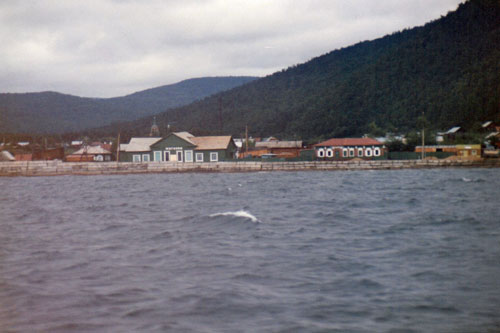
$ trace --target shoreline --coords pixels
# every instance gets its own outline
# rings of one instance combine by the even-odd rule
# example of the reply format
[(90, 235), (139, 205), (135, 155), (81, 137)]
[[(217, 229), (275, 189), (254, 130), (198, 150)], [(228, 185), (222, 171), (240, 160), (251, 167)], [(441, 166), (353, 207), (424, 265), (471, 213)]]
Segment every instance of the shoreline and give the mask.
[(176, 162), (168, 163), (151, 162), (147, 163), (117, 162), (73, 162), (51, 161), (32, 161), (0, 162), (0, 177), (33, 176), (93, 175), (106, 175), (164, 173), (204, 173), (277, 171), (318, 171), (373, 170), (395, 170), (404, 169), (465, 167), (484, 168), (495, 168), (500, 167), (500, 159), (450, 160), (445, 159), (439, 160), (430, 159), (428, 160), (395, 160), (319, 161), (284, 162), (240, 161), (204, 163), (180, 163)]

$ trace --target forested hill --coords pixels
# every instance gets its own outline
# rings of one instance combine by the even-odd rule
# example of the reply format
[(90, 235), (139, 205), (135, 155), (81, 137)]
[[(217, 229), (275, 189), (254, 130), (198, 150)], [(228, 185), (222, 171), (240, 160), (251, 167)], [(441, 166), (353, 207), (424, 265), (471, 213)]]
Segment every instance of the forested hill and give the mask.
[[(195, 134), (224, 133), (240, 135), (244, 132), (245, 124), (249, 126), (251, 134), (259, 136), (275, 135), (284, 138), (296, 138), (309, 139), (360, 135), (367, 132), (370, 122), (385, 130), (407, 131), (415, 128), (416, 119), (425, 111), (425, 116), (434, 129), (445, 129), (453, 125), (472, 126), (473, 122), (500, 119), (500, 0), (472, 0), (460, 5), (457, 10), (423, 26), (395, 33), (373, 41), (362, 42), (315, 58), (310, 61), (192, 104), (164, 113), (158, 118), (161, 124), (170, 123), (175, 125), (175, 129), (191, 131)], [(120, 130), (133, 136), (148, 133), (151, 123), (151, 117), (136, 122), (104, 128), (100, 132), (115, 133)]]
[(162, 112), (168, 109), (188, 104), (205, 97), (247, 83), (257, 78), (254, 77), (207, 77), (186, 80), (175, 84), (167, 85), (134, 93), (126, 96), (113, 98), (85, 98), (53, 92), (10, 94), (0, 94), (0, 132), (47, 133), (58, 133), (72, 131), (80, 131), (84, 129), (118, 121), (134, 120), (146, 116)]

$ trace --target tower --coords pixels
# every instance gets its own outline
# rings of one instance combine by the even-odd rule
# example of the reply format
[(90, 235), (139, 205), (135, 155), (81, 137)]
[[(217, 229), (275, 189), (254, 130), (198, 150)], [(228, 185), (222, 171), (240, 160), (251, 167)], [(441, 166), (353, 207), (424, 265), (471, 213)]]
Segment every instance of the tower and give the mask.
[(150, 137), (159, 137), (160, 135), (160, 133), (158, 125), (156, 123), (156, 117), (154, 117), (153, 124), (152, 124), (150, 133)]

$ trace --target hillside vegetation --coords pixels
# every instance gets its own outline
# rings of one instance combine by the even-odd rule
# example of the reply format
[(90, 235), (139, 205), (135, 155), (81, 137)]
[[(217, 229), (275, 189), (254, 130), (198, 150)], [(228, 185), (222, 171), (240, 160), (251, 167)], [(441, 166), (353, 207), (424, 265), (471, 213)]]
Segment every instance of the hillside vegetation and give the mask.
[(167, 85), (134, 93), (126, 96), (113, 98), (85, 98), (53, 92), (29, 93), (14, 94), (10, 93), (0, 93), (0, 132), (17, 133), (59, 133), (73, 131), (78, 131), (118, 121), (134, 120), (146, 116), (159, 113), (171, 108), (188, 104), (205, 97), (252, 81), (256, 77), (209, 77), (186, 80), (175, 84)]
[[(368, 132), (374, 126), (386, 131), (403, 132), (415, 129), (417, 118), (423, 114), (433, 129), (445, 129), (454, 125), (470, 127), (479, 121), (490, 120), (500, 120), (500, 0), (472, 0), (460, 5), (457, 10), (423, 26), (394, 33), (376, 40), (363, 42), (320, 56), (309, 61), (247, 84), (188, 105), (162, 113), (157, 118), (160, 124), (171, 124), (174, 129), (191, 131), (195, 134), (208, 134), (225, 133), (241, 136), (247, 124), (254, 136), (274, 135), (283, 138), (317, 139), (332, 137), (358, 136)], [(120, 131), (129, 135), (143, 135), (149, 132), (151, 116), (138, 121), (118, 124), (90, 132), (94, 134), (115, 134)]]

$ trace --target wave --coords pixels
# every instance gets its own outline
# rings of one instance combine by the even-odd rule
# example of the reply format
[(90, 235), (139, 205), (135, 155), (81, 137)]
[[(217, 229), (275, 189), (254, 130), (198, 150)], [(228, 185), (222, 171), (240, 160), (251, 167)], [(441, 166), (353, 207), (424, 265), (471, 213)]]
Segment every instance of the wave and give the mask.
[(226, 216), (232, 216), (244, 218), (249, 219), (253, 222), (259, 222), (259, 221), (255, 216), (248, 212), (244, 210), (238, 210), (240, 211), (233, 212), (229, 212), (217, 213), (209, 215), (209, 217)]
[(464, 177), (461, 178), (462, 181), (467, 183), (470, 182), (479, 183), (484, 182), (484, 180), (479, 178), (477, 179), (475, 179)]

